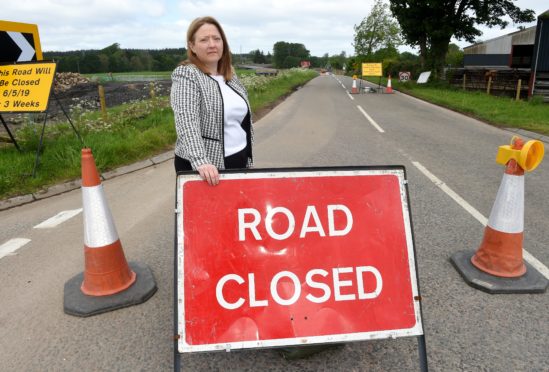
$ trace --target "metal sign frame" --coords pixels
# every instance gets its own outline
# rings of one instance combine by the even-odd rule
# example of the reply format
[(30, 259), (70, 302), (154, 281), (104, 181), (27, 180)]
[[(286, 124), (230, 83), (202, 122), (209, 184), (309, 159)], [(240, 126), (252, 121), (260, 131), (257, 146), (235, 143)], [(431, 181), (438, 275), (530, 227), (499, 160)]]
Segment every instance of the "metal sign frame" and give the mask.
[[(306, 337), (306, 344), (316, 344), (370, 340), (403, 337), (418, 337), (419, 358), (421, 370), (427, 371), (426, 345), (423, 327), (420, 292), (410, 207), (407, 185), (406, 174), (404, 166), (363, 166), (361, 167), (324, 167), (302, 168), (261, 169), (231, 170), (220, 171), (221, 182), (225, 180), (246, 179), (278, 178), (313, 177), (336, 177), (380, 175), (393, 175), (398, 178), (402, 208), (402, 214), (406, 239), (406, 248), (408, 255), (408, 265), (412, 290), (413, 304), (416, 322), (414, 326), (408, 329), (404, 329), (321, 336)], [(180, 319), (178, 315), (183, 314), (184, 308), (180, 313), (179, 306), (184, 304), (183, 241), (183, 203), (182, 186), (187, 182), (201, 180), (196, 172), (178, 172), (176, 182), (175, 234), (174, 241), (174, 342), (174, 369), (179, 370), (181, 353), (209, 351), (222, 351), (234, 349), (263, 348), (298, 345), (302, 345), (304, 337), (284, 339), (245, 341), (232, 343), (201, 345), (187, 345), (185, 341), (185, 319)]]

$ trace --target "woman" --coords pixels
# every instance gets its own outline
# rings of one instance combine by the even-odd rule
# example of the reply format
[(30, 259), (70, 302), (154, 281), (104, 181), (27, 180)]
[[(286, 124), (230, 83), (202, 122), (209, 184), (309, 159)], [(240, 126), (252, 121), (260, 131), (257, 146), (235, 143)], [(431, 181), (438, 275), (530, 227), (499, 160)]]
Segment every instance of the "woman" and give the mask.
[(202, 178), (211, 186), (219, 184), (219, 169), (250, 168), (253, 164), (252, 149), (253, 135), (251, 113), (246, 90), (236, 76), (231, 63), (231, 54), (223, 29), (213, 17), (202, 17), (196, 19), (191, 23), (187, 32), (187, 47), (188, 59), (175, 69), (172, 75), (171, 104), (174, 113), (177, 138), (175, 149), (175, 171), (190, 170), (197, 170)]

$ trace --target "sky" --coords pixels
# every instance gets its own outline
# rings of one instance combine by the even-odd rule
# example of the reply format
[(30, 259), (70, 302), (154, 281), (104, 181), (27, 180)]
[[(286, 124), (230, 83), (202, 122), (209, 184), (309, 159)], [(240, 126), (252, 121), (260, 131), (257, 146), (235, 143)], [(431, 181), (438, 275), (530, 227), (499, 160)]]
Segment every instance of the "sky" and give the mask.
[[(352, 45), (355, 25), (369, 14), (374, 0), (260, 0), (20, 0), (1, 0), (0, 20), (37, 24), (39, 32), (42, 51), (60, 51), (103, 48), (118, 42), (122, 48), (147, 49), (179, 48), (185, 46), (186, 30), (191, 21), (196, 17), (210, 15), (218, 19), (225, 31), (232, 53), (246, 53), (260, 48), (264, 53), (272, 52), (273, 44), (279, 41), (304, 44), (313, 56), (334, 55), (345, 51), (348, 56), (355, 54)], [(533, 9), (537, 16), (549, 8), (549, 4), (544, 0), (515, 0), (518, 7)], [(486, 40), (515, 31), (519, 28), (511, 23), (505, 30), (482, 28), (483, 34), (479, 39)], [(468, 46), (468, 42), (453, 40), (461, 47)], [(400, 47), (401, 51), (415, 51), (408, 47)], [(535, 22), (524, 26), (534, 26)]]

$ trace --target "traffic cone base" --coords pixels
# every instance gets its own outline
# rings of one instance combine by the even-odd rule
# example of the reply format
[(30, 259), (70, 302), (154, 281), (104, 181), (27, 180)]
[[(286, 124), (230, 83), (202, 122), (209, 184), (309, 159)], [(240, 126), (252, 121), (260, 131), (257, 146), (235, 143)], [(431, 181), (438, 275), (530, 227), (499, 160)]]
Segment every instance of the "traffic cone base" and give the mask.
[(489, 274), (501, 277), (509, 277), (509, 278), (522, 276), (526, 272), (526, 268), (523, 262), (522, 249), (523, 233), (505, 233), (492, 229), (489, 225), (485, 229), (483, 240), (478, 250), (471, 260), (472, 264), (477, 268)]
[(451, 256), (450, 261), (468, 285), (475, 288), (491, 294), (514, 294), (537, 293), (545, 293), (549, 285), (549, 280), (532, 266), (527, 262), (525, 262), (526, 273), (520, 277), (514, 278), (505, 278), (492, 275), (478, 269), (471, 264), (472, 257), (475, 255), (475, 251), (460, 251)]
[(89, 296), (84, 294), (81, 289), (84, 273), (79, 273), (64, 284), (64, 312), (70, 315), (82, 317), (87, 317), (143, 303), (153, 296), (157, 289), (154, 276), (150, 268), (144, 264), (130, 261), (129, 266), (132, 272), (136, 273), (136, 281), (127, 289), (114, 295), (106, 296)]
[(99, 248), (90, 248), (85, 245), (85, 255), (86, 269), (84, 273), (84, 278), (81, 289), (84, 294), (91, 296), (102, 296), (111, 295), (122, 291), (130, 287), (136, 281), (136, 274), (129, 269), (120, 241), (118, 239), (115, 243)]

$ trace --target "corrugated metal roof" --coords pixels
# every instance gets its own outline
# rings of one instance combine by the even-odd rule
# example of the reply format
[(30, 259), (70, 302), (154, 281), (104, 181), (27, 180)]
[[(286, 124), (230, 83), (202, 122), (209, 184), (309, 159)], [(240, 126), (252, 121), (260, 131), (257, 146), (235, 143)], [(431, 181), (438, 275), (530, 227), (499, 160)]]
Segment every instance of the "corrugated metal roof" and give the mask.
[(491, 53), (490, 49), (494, 49), (494, 52), (505, 52), (509, 53), (512, 45), (525, 45), (534, 44), (535, 38), (536, 26), (533, 26), (526, 29), (517, 31), (478, 43), (476, 43), (470, 46), (464, 47), (465, 54)]

